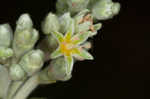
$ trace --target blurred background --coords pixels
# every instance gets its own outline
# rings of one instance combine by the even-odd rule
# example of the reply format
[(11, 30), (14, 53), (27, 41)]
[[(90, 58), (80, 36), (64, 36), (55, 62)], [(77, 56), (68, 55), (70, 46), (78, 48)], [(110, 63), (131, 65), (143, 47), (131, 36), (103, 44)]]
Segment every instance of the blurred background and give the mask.
[[(66, 82), (59, 82), (55, 84), (49, 85), (42, 85), (37, 88), (29, 97), (37, 96), (42, 97), (46, 97), (49, 99), (149, 99), (150, 97), (149, 93), (150, 93), (150, 48), (150, 13), (149, 9), (150, 9), (148, 0), (129, 0), (131, 1), (123, 0), (113, 0), (121, 3), (121, 10), (119, 14), (112, 19), (106, 21), (102, 21), (103, 27), (99, 32), (99, 34), (93, 38), (93, 47), (90, 51), (96, 59), (93, 61), (76, 62), (74, 66), (73, 76), (72, 79)], [(22, 13), (29, 13), (34, 23), (34, 27), (41, 31), (41, 22), (44, 18), (48, 12), (55, 12), (55, 4), (56, 0), (0, 0), (0, 24), (9, 22), (15, 30), (16, 21)]]

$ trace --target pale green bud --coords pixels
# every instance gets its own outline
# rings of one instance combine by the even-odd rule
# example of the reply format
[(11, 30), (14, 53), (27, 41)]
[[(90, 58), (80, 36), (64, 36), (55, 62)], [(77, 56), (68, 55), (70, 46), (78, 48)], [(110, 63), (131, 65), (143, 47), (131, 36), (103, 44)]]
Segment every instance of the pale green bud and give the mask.
[(50, 34), (48, 35), (38, 43), (37, 48), (41, 50), (45, 53), (44, 61), (48, 61), (50, 59), (50, 55), (55, 49), (56, 51), (57, 46), (58, 48), (58, 43), (56, 39), (57, 38), (55, 38)]
[(57, 16), (55, 14), (49, 13), (45, 19), (42, 24), (42, 29), (45, 34), (49, 34), (53, 32), (54, 31), (59, 31), (60, 25), (59, 27), (59, 22)]
[(89, 4), (89, 0), (67, 0), (67, 3), (69, 7), (68, 10), (72, 13), (70, 14), (74, 14), (84, 9), (86, 9), (88, 4)]
[(52, 52), (58, 47), (58, 43), (56, 39), (51, 35), (48, 35), (47, 37), (47, 41), (49, 45), (50, 50), (48, 51)]
[(58, 0), (56, 4), (57, 14), (60, 14), (58, 15), (63, 14), (64, 14), (64, 13), (69, 11), (71, 14), (72, 15), (73, 15), (78, 12), (82, 10), (87, 8), (88, 5), (90, 0)]
[(116, 15), (119, 13), (121, 7), (119, 3), (114, 3), (112, 9), (113, 14)]
[(71, 78), (71, 74), (69, 75), (67, 75), (67, 68), (66, 70), (67, 64), (64, 57), (60, 57), (58, 58), (54, 60), (53, 59), (48, 70), (48, 75), (49, 77), (54, 79), (57, 80), (65, 81), (70, 79)]
[(48, 73), (49, 67), (47, 67), (39, 73), (39, 80), (40, 84), (47, 84), (56, 83), (56, 79), (52, 77), (49, 77)]
[(56, 4), (57, 14), (57, 15), (61, 15), (65, 13), (66, 12), (68, 12), (68, 9), (67, 0), (57, 0)]
[(26, 53), (28, 51), (32, 49), (37, 41), (39, 37), (39, 34), (37, 30), (33, 29), (29, 30), (26, 30), (15, 32), (14, 42), (13, 43), (13, 47), (16, 57), (19, 57)]
[(1, 47), (0, 48), (0, 58), (1, 60), (5, 60), (13, 56), (13, 50), (9, 48)]
[(112, 18), (114, 15), (118, 14), (118, 13), (120, 9), (120, 5), (118, 2), (117, 4), (112, 2), (112, 0), (101, 0), (95, 4), (92, 9), (92, 13), (94, 17), (95, 18), (99, 20), (104, 20)]
[(44, 58), (44, 53), (40, 50), (33, 50), (24, 55), (19, 63), (28, 75), (31, 76), (32, 75), (41, 69), (43, 65), (44, 61), (43, 62)]
[(65, 34), (69, 28), (70, 26), (70, 22), (71, 24), (72, 19), (69, 12), (68, 12), (64, 14), (59, 18), (59, 20), (60, 24), (59, 22), (60, 26), (60, 32)]
[(90, 8), (99, 1), (101, 0), (90, 0), (88, 7), (89, 8)]
[(16, 29), (13, 43), (13, 47), (15, 55), (17, 58), (20, 57), (25, 54), (25, 53), (33, 48), (39, 37), (38, 31), (35, 29), (33, 29), (33, 24), (31, 19), (29, 15), (28, 14), (24, 14), (22, 15), (21, 15), (17, 22), (17, 26)]
[(10, 68), (9, 70), (10, 76), (12, 80), (22, 80), (25, 76), (25, 72), (19, 64), (13, 64)]
[(27, 29), (27, 30), (32, 29), (33, 25), (32, 20), (29, 15), (30, 14), (22, 14), (19, 18), (17, 22), (15, 23), (17, 24), (16, 31), (20, 31), (21, 29), (21, 31)]
[(9, 47), (12, 41), (12, 36), (13, 38), (12, 34), (13, 36), (12, 30), (9, 24), (1, 24), (0, 27), (0, 46), (3, 47)]

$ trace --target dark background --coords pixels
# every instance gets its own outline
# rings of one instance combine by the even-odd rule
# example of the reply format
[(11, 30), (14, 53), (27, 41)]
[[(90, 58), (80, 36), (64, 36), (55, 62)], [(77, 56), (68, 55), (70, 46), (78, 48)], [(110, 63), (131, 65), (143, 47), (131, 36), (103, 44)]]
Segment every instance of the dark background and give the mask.
[[(74, 66), (73, 77), (72, 79), (66, 82), (59, 82), (55, 84), (49, 85), (40, 86), (29, 96), (35, 96), (46, 97), (49, 99), (110, 99), (150, 99), (150, 90), (149, 92), (150, 86), (150, 34), (150, 6), (148, 0), (119, 0), (114, 0), (120, 2), (122, 6), (120, 14), (112, 19), (103, 22), (103, 27), (99, 34), (94, 38), (93, 43), (93, 47), (90, 52), (94, 55), (95, 59), (96, 60), (92, 61), (76, 62)], [(54, 6), (55, 8), (55, 0), (0, 0), (0, 24), (7, 22), (9, 22), (14, 30), (15, 26), (15, 22), (22, 13), (29, 13), (31, 16), (37, 29), (40, 30), (41, 21), (49, 11), (55, 11)]]

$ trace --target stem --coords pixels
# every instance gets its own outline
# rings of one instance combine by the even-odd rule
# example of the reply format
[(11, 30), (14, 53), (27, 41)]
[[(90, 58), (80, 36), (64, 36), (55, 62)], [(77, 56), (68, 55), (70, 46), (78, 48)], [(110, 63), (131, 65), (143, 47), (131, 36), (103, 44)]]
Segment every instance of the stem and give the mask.
[(21, 86), (24, 82), (25, 81), (19, 81), (15, 82), (12, 82), (11, 84), (7, 95), (6, 98), (3, 99), (11, 99), (13, 96)]
[(39, 85), (38, 74), (35, 74), (35, 75), (28, 79), (24, 85), (19, 89), (18, 93), (16, 93), (16, 95), (11, 99), (26, 99), (33, 90)]

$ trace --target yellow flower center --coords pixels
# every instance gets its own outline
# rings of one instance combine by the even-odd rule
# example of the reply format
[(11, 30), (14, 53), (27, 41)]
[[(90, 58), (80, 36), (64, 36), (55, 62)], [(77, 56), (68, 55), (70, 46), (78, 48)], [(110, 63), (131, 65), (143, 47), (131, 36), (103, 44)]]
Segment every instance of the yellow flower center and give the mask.
[(74, 49), (74, 44), (71, 42), (67, 42), (65, 41), (61, 43), (60, 46), (61, 52), (67, 56), (70, 56), (72, 52)]

